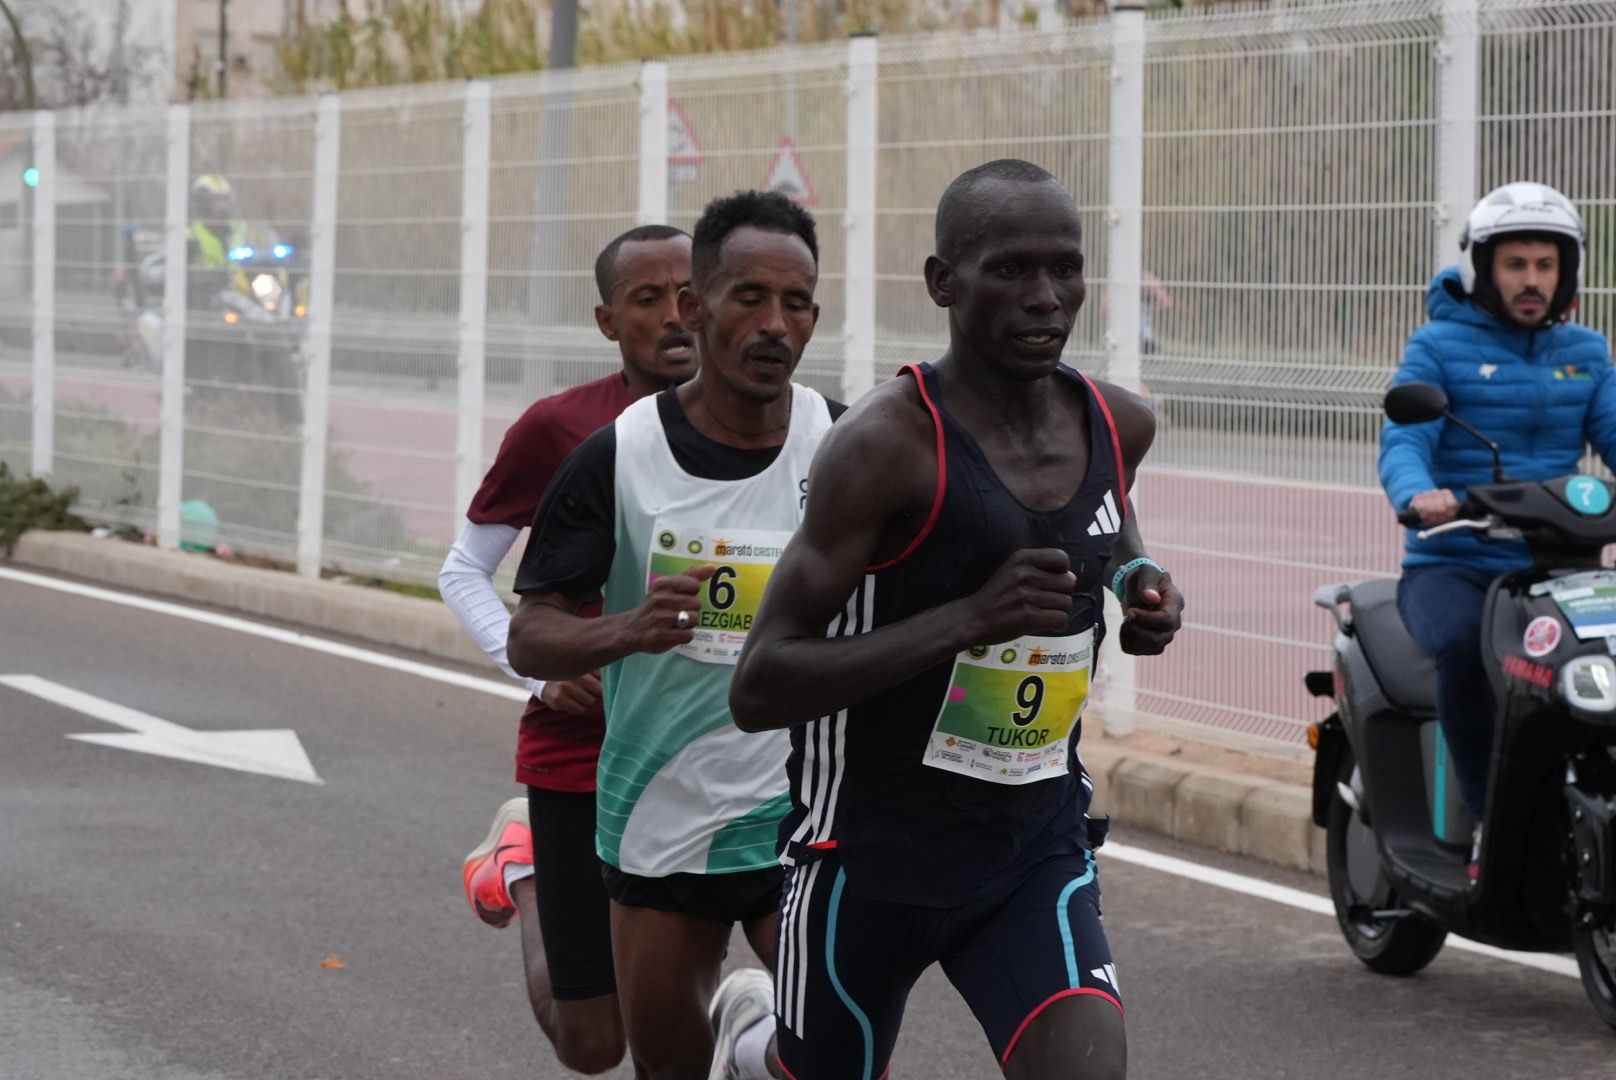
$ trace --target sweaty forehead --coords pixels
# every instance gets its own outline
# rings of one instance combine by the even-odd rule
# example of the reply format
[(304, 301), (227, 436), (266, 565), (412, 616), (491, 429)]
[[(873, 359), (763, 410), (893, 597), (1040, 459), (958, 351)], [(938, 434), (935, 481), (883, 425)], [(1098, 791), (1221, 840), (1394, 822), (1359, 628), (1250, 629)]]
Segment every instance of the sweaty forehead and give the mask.
[(1055, 181), (1029, 182), (986, 179), (971, 190), (971, 197), (954, 220), (945, 223), (944, 248), (951, 248), (953, 257), (960, 258), (1008, 243), (1034, 238), (1047, 242), (1081, 245), (1082, 235), (1081, 219), (1070, 195)]

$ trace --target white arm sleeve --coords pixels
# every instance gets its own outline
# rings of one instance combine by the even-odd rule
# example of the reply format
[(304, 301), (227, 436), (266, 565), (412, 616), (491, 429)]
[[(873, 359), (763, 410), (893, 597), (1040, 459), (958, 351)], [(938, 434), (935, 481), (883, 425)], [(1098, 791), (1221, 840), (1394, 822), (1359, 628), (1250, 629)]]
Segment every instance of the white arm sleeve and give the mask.
[(439, 591), (446, 603), (480, 647), (498, 667), (537, 697), (542, 694), (545, 682), (519, 676), (509, 664), (507, 653), (510, 614), (493, 583), (493, 576), (521, 532), (509, 525), (467, 523), (446, 558), (438, 577)]

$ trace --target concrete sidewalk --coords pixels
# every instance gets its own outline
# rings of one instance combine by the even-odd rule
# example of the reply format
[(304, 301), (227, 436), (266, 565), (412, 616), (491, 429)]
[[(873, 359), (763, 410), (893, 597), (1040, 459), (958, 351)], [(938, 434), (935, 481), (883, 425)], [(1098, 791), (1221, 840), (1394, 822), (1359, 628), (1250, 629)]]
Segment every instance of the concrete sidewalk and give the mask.
[[(32, 532), (19, 540), (12, 564), (59, 573), (95, 583), (172, 598), (426, 654), (446, 661), (480, 666), (498, 675), (444, 604), (354, 584), (312, 580), (289, 573), (236, 565), (207, 556), (168, 551), (112, 539), (97, 540), (86, 534)], [(1311, 823), (1307, 766), (1254, 758), (1228, 751), (1146, 735), (1112, 738), (1089, 736), (1082, 742), (1082, 757), (1096, 784), (1095, 814), (1108, 814), (1129, 827), (1289, 868), (1324, 873), (1324, 834)]]

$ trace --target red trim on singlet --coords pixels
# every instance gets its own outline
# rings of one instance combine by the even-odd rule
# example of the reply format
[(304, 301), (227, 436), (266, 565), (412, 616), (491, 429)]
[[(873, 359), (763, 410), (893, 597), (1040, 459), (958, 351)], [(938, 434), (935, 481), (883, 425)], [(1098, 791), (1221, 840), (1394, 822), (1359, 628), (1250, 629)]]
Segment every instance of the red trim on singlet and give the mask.
[(936, 490), (929, 516), (919, 532), (900, 554), (890, 560), (866, 567), (868, 572), (876, 572), (892, 567), (911, 555), (929, 535), (939, 518), (946, 497), (947, 475), (946, 446), (943, 422), (938, 409), (925, 388), (923, 374), (916, 365), (907, 365), (899, 372), (913, 375), (918, 390), (933, 419), (936, 432), (936, 449), (938, 462)]
[(1081, 995), (1091, 995), (1100, 997), (1112, 1003), (1120, 1014), (1124, 1013), (1122, 1004), (1116, 997), (1102, 990), (1094, 988), (1079, 987), (1065, 990), (1053, 995), (1038, 1006), (1021, 1022), (1006, 1048), (1000, 1060), (1001, 1069), (1007, 1064), (1008, 1060), (1028, 1026), (1036, 1018), (1048, 1007), (1056, 1001), (1064, 998)]
[(1122, 523), (1126, 521), (1128, 506), (1126, 482), (1126, 468), (1121, 449), (1118, 429), (1109, 407), (1094, 381), (1083, 375), (1084, 379), (1100, 407), (1109, 429), (1118, 472), (1118, 490)]
[(835, 850), (838, 846), (838, 841), (833, 839), (809, 844), (805, 846), (811, 850)]

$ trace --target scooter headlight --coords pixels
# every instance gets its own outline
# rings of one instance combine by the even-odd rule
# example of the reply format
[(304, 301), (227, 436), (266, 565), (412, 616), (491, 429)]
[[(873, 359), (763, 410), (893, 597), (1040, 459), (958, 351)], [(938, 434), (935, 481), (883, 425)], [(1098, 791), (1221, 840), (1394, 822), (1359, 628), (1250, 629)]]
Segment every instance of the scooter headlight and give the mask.
[(269, 274), (258, 274), (251, 280), (251, 289), (256, 299), (269, 311), (275, 311), (284, 289), (278, 280)]
[(1609, 656), (1594, 655), (1575, 658), (1563, 665), (1560, 671), (1561, 692), (1570, 705), (1586, 711), (1608, 713), (1616, 710), (1616, 662)]

